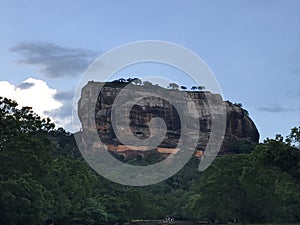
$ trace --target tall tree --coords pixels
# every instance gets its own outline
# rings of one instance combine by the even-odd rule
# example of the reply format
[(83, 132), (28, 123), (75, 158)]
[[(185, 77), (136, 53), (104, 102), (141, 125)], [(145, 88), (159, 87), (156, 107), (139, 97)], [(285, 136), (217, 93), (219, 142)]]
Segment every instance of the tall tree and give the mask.
[(205, 90), (207, 88), (204, 86), (198, 86), (198, 90)]
[(188, 88), (185, 86), (180, 86), (180, 89), (185, 90)]
[(174, 89), (174, 90), (179, 88), (179, 85), (175, 83), (169, 83), (168, 88)]
[(0, 209), (0, 224), (28, 224), (39, 223), (46, 216), (52, 202), (52, 194), (43, 186), (46, 184), (45, 175), (48, 169), (51, 165), (51, 157), (50, 153), (53, 146), (47, 138), (47, 133), (55, 127), (48, 119), (42, 119), (32, 111), (30, 107), (19, 107), (16, 102), (6, 98), (0, 97), (0, 190), (1, 194)]

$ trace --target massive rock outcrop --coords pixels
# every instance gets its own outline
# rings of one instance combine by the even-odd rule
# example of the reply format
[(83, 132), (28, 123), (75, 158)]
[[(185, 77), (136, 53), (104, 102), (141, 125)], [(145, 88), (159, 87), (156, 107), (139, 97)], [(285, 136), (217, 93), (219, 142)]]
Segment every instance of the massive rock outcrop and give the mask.
[[(124, 126), (122, 130), (122, 124), (118, 124), (123, 132), (123, 136), (132, 134), (136, 137), (142, 139), (149, 138), (151, 134), (149, 128), (149, 123), (153, 117), (161, 117), (165, 122), (167, 130), (164, 140), (153, 150), (166, 155), (178, 151), (177, 146), (178, 141), (181, 135), (181, 130), (182, 126), (180, 118), (185, 109), (181, 112), (177, 112), (173, 105), (162, 97), (159, 97), (162, 92), (170, 94), (176, 100), (176, 96), (183, 92), (176, 90), (167, 90), (158, 86), (149, 88), (130, 84), (132, 88), (123, 89), (124, 85), (109, 83), (103, 86), (99, 95), (99, 86), (103, 84), (96, 82), (89, 82), (82, 90), (81, 98), (78, 105), (79, 119), (83, 121), (90, 114), (87, 110), (92, 110), (95, 116), (96, 126), (100, 139), (107, 146), (107, 150), (124, 154), (131, 155), (137, 152), (147, 152), (149, 149), (145, 146), (123, 146), (113, 129), (112, 122), (112, 107), (118, 94), (122, 89), (122, 94), (130, 101), (134, 101), (134, 105), (129, 112), (130, 126)], [(198, 153), (204, 151), (210, 135), (211, 129), (211, 119), (219, 113), (217, 109), (209, 106), (209, 102), (217, 102), (225, 104), (227, 113), (226, 130), (222, 146), (218, 155), (239, 152), (239, 146), (248, 146), (258, 143), (259, 138), (259, 134), (255, 125), (248, 115), (247, 111), (239, 106), (228, 101), (223, 102), (221, 95), (200, 91), (187, 91), (186, 93), (189, 97), (187, 101), (193, 101), (199, 113), (199, 137), (196, 149)], [(82, 123), (82, 130), (92, 129), (88, 123)], [(91, 109), (89, 102), (97, 97), (95, 107)], [(144, 96), (145, 94), (149, 96), (136, 101), (134, 96)], [(153, 91), (157, 94), (151, 97)], [(181, 100), (178, 98), (179, 105)]]

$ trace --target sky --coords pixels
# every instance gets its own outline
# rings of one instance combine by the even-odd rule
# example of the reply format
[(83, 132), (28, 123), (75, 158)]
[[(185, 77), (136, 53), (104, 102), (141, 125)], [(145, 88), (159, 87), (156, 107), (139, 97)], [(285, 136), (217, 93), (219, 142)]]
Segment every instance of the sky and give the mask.
[[(236, 103), (242, 103), (243, 107), (248, 110), (260, 133), (261, 141), (268, 137), (273, 137), (279, 133), (286, 136), (292, 127), (299, 126), (300, 92), (300, 0), (294, 0), (229, 0), (225, 1), (209, 0), (158, 0), (144, 1), (134, 0), (86, 1), (80, 0), (50, 1), (32, 0), (28, 1), (0, 0), (0, 95), (15, 99), (21, 105), (30, 105), (40, 115), (50, 117), (58, 126), (62, 126), (67, 130), (72, 131), (72, 102), (76, 88), (89, 65), (98, 57), (117, 46), (132, 42), (147, 40), (159, 40), (171, 42), (187, 48), (202, 58), (214, 74), (222, 90), (224, 99)], [(189, 88), (192, 84), (186, 75), (174, 72), (174, 68), (169, 68), (159, 65), (137, 66), (120, 71), (118, 75), (126, 77), (148, 75), (165, 76)]]

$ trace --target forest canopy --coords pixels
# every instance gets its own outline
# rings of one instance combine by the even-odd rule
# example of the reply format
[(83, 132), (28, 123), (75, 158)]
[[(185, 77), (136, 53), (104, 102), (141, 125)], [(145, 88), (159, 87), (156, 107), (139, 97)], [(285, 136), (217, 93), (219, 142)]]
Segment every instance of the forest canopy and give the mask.
[(292, 128), (291, 134), (284, 138), (279, 134), (273, 139), (268, 139), (257, 145), (253, 151), (247, 154), (237, 154), (227, 155), (217, 158), (209, 168), (200, 174), (197, 170), (199, 159), (193, 157), (186, 166), (177, 174), (161, 183), (145, 187), (129, 187), (110, 182), (95, 173), (82, 158), (72, 134), (61, 128), (56, 129), (49, 119), (44, 119), (35, 114), (30, 107), (19, 107), (16, 102), (0, 96), (0, 225), (42, 224), (47, 218), (53, 218), (56, 224), (121, 224), (137, 219), (161, 219), (168, 215), (178, 220), (238, 222), (245, 224), (250, 223), (276, 222), (277, 223), (300, 222), (299, 207), (300, 203), (299, 186), (300, 172), (299, 127)]

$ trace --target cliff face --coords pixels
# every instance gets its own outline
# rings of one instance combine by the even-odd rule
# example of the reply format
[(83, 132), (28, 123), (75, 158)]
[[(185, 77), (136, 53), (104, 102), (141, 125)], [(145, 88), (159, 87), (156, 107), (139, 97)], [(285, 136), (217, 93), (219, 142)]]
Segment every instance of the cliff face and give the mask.
[[(138, 138), (142, 139), (149, 138), (151, 134), (149, 128), (149, 123), (153, 117), (159, 117), (164, 120), (167, 128), (167, 132), (164, 139), (155, 150), (163, 154), (169, 154), (173, 151), (169, 149), (174, 149), (174, 153), (179, 150), (175, 148), (181, 135), (181, 122), (179, 114), (184, 112), (178, 113), (172, 104), (159, 96), (160, 91), (169, 92), (174, 96), (180, 91), (168, 90), (158, 87), (156, 87), (155, 91), (158, 95), (150, 97), (146, 97), (137, 101), (131, 97), (134, 91), (135, 96), (140, 94), (147, 93), (147, 88), (134, 86), (132, 90), (123, 90), (122, 95), (135, 102), (129, 113), (130, 123), (129, 130), (125, 125), (119, 124), (121, 130), (124, 137), (129, 134), (133, 134)], [(87, 115), (87, 107), (89, 100), (98, 96), (97, 102), (95, 108), (95, 118), (97, 130), (101, 141), (106, 145), (108, 150), (123, 153), (131, 150), (124, 147), (117, 137), (112, 126), (112, 105), (116, 104), (115, 99), (122, 89), (118, 87), (110, 86), (103, 87), (99, 96), (99, 83), (95, 82), (89, 82), (82, 90), (82, 94), (78, 106), (79, 117), (81, 120)], [(240, 107), (227, 101), (224, 102), (227, 112), (227, 121), (225, 137), (219, 154), (224, 154), (232, 152), (232, 144), (244, 142), (250, 144), (258, 143), (259, 135), (257, 128), (246, 112)], [(218, 114), (218, 110), (208, 106), (208, 100), (213, 101), (222, 102), (221, 96), (217, 94), (213, 94), (209, 92), (190, 91), (185, 93), (187, 93), (190, 101), (194, 102), (199, 113), (199, 123), (200, 125), (199, 138), (196, 150), (203, 151), (208, 141), (211, 129), (211, 117)], [(131, 151), (148, 151), (147, 147), (141, 146), (140, 148), (132, 147)], [(82, 123), (84, 130), (90, 129), (89, 125)]]

